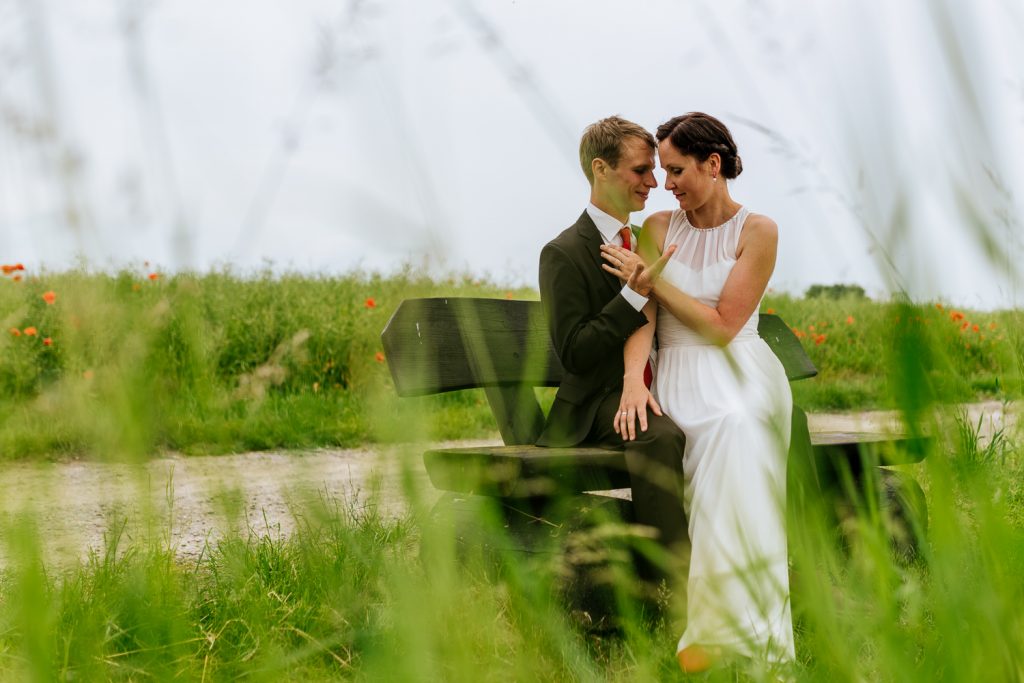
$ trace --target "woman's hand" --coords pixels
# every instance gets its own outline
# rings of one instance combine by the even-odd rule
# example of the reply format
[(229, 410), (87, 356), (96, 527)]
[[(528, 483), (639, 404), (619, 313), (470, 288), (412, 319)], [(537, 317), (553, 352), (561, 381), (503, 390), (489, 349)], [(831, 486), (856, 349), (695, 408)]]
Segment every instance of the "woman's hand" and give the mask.
[(649, 296), (657, 280), (666, 266), (669, 259), (676, 249), (676, 245), (670, 245), (660, 257), (649, 267), (639, 255), (621, 247), (610, 245), (601, 245), (602, 257), (609, 262), (601, 265), (605, 270), (615, 275), (634, 291), (643, 296)]
[(636, 424), (638, 420), (641, 431), (646, 431), (648, 426), (647, 415), (647, 409), (650, 408), (651, 412), (659, 416), (663, 414), (658, 403), (644, 384), (641, 378), (627, 380), (624, 384), (619, 407), (613, 425), (616, 433), (621, 435), (624, 441), (636, 440)]

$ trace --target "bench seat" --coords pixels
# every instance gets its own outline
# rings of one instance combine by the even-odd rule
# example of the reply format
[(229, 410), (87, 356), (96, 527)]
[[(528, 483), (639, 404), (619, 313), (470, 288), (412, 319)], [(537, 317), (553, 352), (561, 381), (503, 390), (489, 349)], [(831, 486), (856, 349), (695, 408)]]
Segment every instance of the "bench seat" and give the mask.
[[(516, 445), (445, 448), (429, 450), (424, 455), (424, 462), (431, 481), (436, 488), (447, 491), (512, 498), (522, 498), (623, 488), (631, 486), (622, 449), (590, 447), (556, 448)], [(858, 460), (886, 466), (919, 462), (924, 457), (925, 443), (923, 439), (913, 439), (900, 435), (858, 432), (811, 432), (811, 445), (815, 452), (815, 459), (830, 458), (849, 461)]]

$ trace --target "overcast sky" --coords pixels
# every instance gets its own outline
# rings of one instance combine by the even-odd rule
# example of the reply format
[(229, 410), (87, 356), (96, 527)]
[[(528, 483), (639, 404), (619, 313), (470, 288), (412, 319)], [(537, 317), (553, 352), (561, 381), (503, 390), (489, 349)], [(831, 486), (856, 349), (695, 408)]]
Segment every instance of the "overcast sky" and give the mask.
[[(734, 198), (780, 224), (780, 253), (772, 287), (797, 294), (813, 283), (856, 283), (878, 296), (894, 290), (981, 308), (1021, 305), (1021, 193), (1024, 165), (1024, 9), (1020, 2), (939, 0), (836, 2), (509, 0), (224, 1), (0, 0), (0, 261), (58, 270), (83, 261), (94, 267), (136, 266), (147, 260), (169, 270), (230, 265), (245, 273), (272, 260), (276, 268), (335, 273), (357, 269), (389, 272), (401, 266), (485, 274), (502, 283), (534, 285), (541, 246), (577, 218), (589, 193), (576, 158), (579, 134), (589, 122), (616, 112), (652, 129), (673, 115), (701, 109), (731, 126), (744, 161), (744, 174), (731, 185)], [(656, 190), (646, 212), (674, 207), (670, 193)]]

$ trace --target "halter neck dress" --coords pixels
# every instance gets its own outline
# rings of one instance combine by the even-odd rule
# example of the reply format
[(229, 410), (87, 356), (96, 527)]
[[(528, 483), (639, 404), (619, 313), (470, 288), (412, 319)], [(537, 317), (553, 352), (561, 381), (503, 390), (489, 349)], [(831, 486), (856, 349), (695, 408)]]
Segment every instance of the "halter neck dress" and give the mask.
[[(789, 592), (785, 507), (786, 457), (790, 439), (792, 400), (788, 379), (779, 360), (758, 334), (757, 309), (725, 348), (715, 346), (674, 317), (666, 308), (659, 307), (656, 331), (659, 344), (653, 392), (664, 411), (687, 436), (683, 458), (685, 481), (684, 501), (691, 543), (686, 627), (677, 649), (695, 644), (777, 661), (793, 660), (794, 651)], [(735, 264), (739, 237), (750, 212), (745, 207), (717, 228), (694, 228), (682, 209), (672, 213), (665, 243), (678, 245), (661, 277), (708, 306), (717, 307), (723, 287)]]

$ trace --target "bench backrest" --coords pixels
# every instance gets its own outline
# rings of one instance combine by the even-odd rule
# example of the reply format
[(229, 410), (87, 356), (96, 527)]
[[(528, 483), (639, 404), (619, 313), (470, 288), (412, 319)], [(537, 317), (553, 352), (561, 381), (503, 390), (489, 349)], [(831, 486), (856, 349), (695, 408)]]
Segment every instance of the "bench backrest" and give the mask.
[[(381, 335), (385, 353), (399, 396), (417, 396), (471, 388), (485, 388), (505, 444), (533, 443), (539, 434), (544, 418), (532, 388), (538, 386), (557, 386), (565, 373), (553, 348), (540, 303), (535, 301), (450, 297), (405, 300), (396, 310)], [(791, 381), (814, 376), (818, 372), (793, 333), (778, 316), (761, 314), (758, 332), (780, 359)]]

